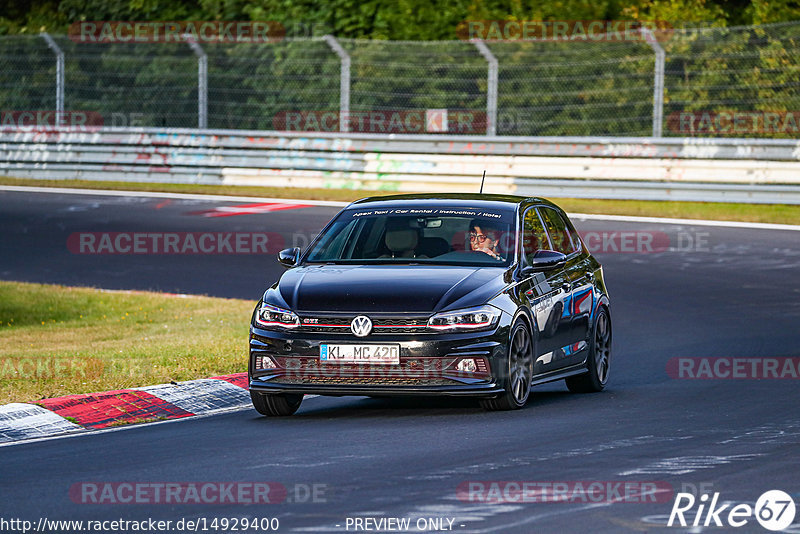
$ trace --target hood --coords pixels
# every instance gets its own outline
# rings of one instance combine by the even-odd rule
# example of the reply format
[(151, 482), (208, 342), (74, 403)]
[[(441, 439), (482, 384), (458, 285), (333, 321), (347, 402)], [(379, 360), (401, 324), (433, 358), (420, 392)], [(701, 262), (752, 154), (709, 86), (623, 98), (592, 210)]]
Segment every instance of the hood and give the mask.
[(483, 304), (502, 289), (504, 268), (492, 267), (381, 265), (315, 265), (291, 269), (282, 276), (275, 289), (290, 309), (299, 312), (371, 312), (375, 313), (410, 312), (433, 313), (452, 307), (466, 307)]

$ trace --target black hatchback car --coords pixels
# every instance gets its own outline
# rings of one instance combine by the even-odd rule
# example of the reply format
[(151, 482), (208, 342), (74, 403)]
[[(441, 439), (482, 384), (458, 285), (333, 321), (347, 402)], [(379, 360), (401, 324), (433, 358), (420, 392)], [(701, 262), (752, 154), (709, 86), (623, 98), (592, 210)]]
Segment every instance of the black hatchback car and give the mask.
[(525, 406), (532, 385), (563, 379), (572, 392), (602, 391), (608, 379), (612, 338), (610, 306), (601, 266), (586, 248), (563, 210), (545, 199), (495, 195), (451, 194), (443, 195), (402, 195), (364, 199), (347, 205), (303, 252), (298, 248), (281, 251), (278, 260), (289, 269), (263, 295), (253, 313), (250, 332), (249, 383), (253, 405), (262, 415), (289, 416), (297, 410), (305, 394), (382, 396), (411, 395), (475, 396), (487, 410), (508, 410)]

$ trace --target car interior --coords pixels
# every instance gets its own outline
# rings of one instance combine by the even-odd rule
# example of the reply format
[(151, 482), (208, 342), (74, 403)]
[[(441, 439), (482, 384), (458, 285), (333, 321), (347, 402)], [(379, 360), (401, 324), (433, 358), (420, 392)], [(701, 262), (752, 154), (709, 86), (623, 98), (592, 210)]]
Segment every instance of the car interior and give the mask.
[[(419, 259), (424, 260), (438, 258), (453, 260), (480, 261), (484, 259), (491, 262), (496, 261), (490, 257), (484, 258), (475, 256), (470, 250), (468, 239), (470, 218), (462, 217), (435, 217), (395, 216), (393, 217), (366, 217), (349, 221), (337, 231), (330, 241), (320, 245), (319, 256), (331, 260), (366, 259)], [(502, 255), (506, 256), (508, 251), (497, 246)], [(315, 261), (317, 254), (309, 260)]]

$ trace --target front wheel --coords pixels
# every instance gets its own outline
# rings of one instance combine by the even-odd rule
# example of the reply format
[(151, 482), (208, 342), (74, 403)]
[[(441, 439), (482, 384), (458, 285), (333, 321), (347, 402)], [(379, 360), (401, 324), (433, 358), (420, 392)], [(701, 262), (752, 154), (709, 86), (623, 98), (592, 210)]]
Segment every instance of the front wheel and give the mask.
[(289, 416), (294, 414), (300, 406), (303, 398), (303, 394), (271, 394), (271, 395), (250, 391), (251, 400), (254, 407), (261, 415), (270, 416)]
[(511, 332), (504, 371), (505, 377), (501, 380), (504, 390), (503, 394), (496, 398), (481, 400), (481, 406), (485, 409), (492, 411), (499, 410), (511, 410), (523, 407), (527, 402), (531, 388), (533, 360), (532, 339), (529, 329), (523, 321), (519, 320), (514, 325)]
[(587, 373), (565, 379), (566, 385), (571, 392), (581, 393), (598, 392), (603, 390), (608, 380), (610, 366), (612, 333), (610, 316), (606, 308), (601, 307), (595, 320), (593, 336), (587, 361)]

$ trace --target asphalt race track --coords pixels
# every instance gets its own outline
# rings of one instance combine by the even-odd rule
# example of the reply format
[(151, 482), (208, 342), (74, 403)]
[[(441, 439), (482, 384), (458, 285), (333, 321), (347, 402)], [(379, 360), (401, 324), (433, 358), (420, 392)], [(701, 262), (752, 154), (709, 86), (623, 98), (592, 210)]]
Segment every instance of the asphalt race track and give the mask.
[[(598, 247), (612, 299), (614, 347), (609, 388), (601, 394), (571, 395), (562, 382), (535, 389), (525, 410), (490, 414), (468, 400), (310, 398), (293, 418), (267, 420), (251, 410), (0, 447), (0, 518), (92, 520), (212, 520), (216, 518), (279, 518), (279, 532), (362, 532), (375, 524), (355, 519), (410, 518), (410, 531), (505, 532), (767, 532), (752, 516), (742, 528), (665, 527), (677, 492), (719, 494), (719, 501), (753, 504), (765, 490), (781, 489), (800, 501), (800, 377), (777, 379), (688, 379), (666, 372), (670, 358), (800, 358), (800, 232), (574, 218), (577, 228)], [(96, 232), (275, 232), (268, 246), (305, 244), (338, 209), (334, 207), (310, 207), (265, 211), (270, 207), (238, 209), (235, 202), (0, 191), (0, 279), (255, 299), (283, 271), (271, 254), (81, 254), (71, 235)], [(74, 485), (83, 483), (272, 482), (287, 488), (286, 498), (276, 504), (87, 504), (74, 494)], [(584, 493), (558, 502), (522, 502), (518, 492), (495, 493), (459, 492), (459, 488), (514, 488), (508, 482), (575, 485), (578, 481), (614, 488), (614, 482), (628, 482), (633, 488), (653, 484), (664, 491), (638, 499), (608, 490), (596, 500)], [(619, 253), (623, 232), (668, 246)], [(788, 532), (800, 532), (800, 510)], [(246, 368), (243, 339), (242, 370)]]

